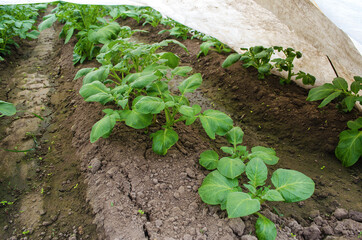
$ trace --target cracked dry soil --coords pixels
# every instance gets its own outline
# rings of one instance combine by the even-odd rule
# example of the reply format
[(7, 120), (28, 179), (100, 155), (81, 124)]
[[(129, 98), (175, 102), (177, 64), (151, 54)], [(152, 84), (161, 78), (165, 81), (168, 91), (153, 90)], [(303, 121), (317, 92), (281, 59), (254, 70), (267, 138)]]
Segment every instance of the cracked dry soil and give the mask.
[[(198, 124), (187, 126), (179, 123), (176, 127), (180, 140), (164, 157), (153, 154), (151, 140), (143, 130), (135, 130), (118, 123), (109, 139), (101, 139), (92, 145), (88, 140), (92, 125), (102, 117), (102, 106), (94, 103), (86, 103), (78, 93), (83, 80), (72, 81), (79, 68), (98, 66), (96, 60), (74, 68), (71, 59), (75, 39), (65, 46), (57, 37), (61, 26), (56, 26), (55, 31), (43, 32), (39, 40), (25, 45), (26, 49), (10, 62), (1, 65), (1, 84), (8, 92), (2, 90), (2, 100), (17, 101), (17, 107), (26, 111), (17, 115), (20, 119), (8, 118), (1, 122), (1, 147), (11, 149), (19, 143), (18, 150), (34, 144), (34, 138), (24, 136), (28, 131), (33, 132), (38, 144), (36, 151), (28, 154), (1, 151), (1, 198), (15, 201), (13, 206), (1, 207), (0, 235), (7, 239), (126, 239), (182, 239), (186, 240), (217, 239), (255, 239), (255, 216), (227, 220), (226, 213), (218, 207), (205, 205), (198, 196), (197, 191), (207, 173), (198, 163), (200, 153), (208, 149), (218, 150), (225, 141), (221, 138), (211, 141)], [(263, 205), (263, 213), (277, 224), (278, 239), (357, 239), (362, 228), (361, 183), (361, 162), (349, 169), (343, 168), (333, 154), (333, 150), (338, 140), (338, 133), (344, 129), (347, 121), (361, 115), (356, 111), (346, 115), (339, 112), (332, 105), (320, 110), (317, 103), (305, 102), (307, 91), (294, 85), (280, 87), (278, 78), (272, 75), (263, 81), (258, 80), (256, 71), (236, 66), (223, 70), (220, 65), (226, 56), (211, 52), (208, 56), (197, 59), (200, 42), (196, 40), (185, 40), (184, 44), (189, 48), (190, 56), (174, 45), (165, 49), (180, 55), (182, 65), (189, 65), (202, 74), (204, 81), (200, 90), (190, 98), (193, 103), (227, 112), (245, 132), (244, 142), (248, 147), (260, 145), (274, 148), (281, 160), (270, 172), (278, 168), (290, 168), (303, 172), (316, 182), (316, 191), (313, 197), (301, 203), (276, 203)], [(167, 38), (167, 34), (157, 35), (158, 29), (143, 27), (131, 19), (120, 23), (136, 28), (142, 28), (150, 32), (135, 35), (139, 41), (152, 42)], [(39, 90), (47, 91), (42, 99), (31, 98), (31, 94), (40, 94)], [(44, 116), (44, 122), (33, 116), (31, 112)], [(39, 44), (44, 49), (47, 43), (50, 47), (44, 50), (36, 50)], [(160, 129), (159, 124), (151, 127), (151, 132)], [(25, 76), (23, 72), (30, 78), (26, 83), (22, 83)], [(28, 229), (32, 230), (26, 237), (22, 232)], [(31, 84), (43, 84), (33, 89)], [(27, 128), (28, 124), (34, 128)]]

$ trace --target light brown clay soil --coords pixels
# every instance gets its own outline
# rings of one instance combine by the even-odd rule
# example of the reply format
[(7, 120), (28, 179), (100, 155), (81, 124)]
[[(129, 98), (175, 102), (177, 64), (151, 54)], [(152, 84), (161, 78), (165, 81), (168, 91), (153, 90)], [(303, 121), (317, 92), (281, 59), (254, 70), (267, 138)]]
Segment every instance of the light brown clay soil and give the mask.
[[(42, 145), (31, 155), (35, 163), (28, 168), (33, 172), (29, 180), (25, 178), (23, 185), (29, 183), (35, 187), (25, 187), (17, 191), (7, 188), (8, 178), (1, 178), (1, 198), (18, 199), (14, 205), (0, 208), (1, 214), (0, 234), (6, 239), (16, 235), (20, 240), (22, 223), (18, 221), (23, 200), (30, 194), (35, 194), (45, 212), (40, 212), (29, 239), (52, 239), (57, 234), (58, 239), (67, 239), (73, 235), (78, 239), (231, 239), (254, 239), (255, 233), (254, 225), (256, 218), (252, 216), (229, 220), (224, 212), (217, 206), (208, 206), (201, 201), (197, 191), (208, 172), (198, 164), (199, 154), (210, 148), (217, 151), (226, 141), (221, 137), (211, 141), (198, 123), (188, 127), (181, 123), (175, 128), (179, 135), (179, 142), (169, 150), (167, 156), (158, 156), (151, 151), (152, 142), (145, 130), (135, 130), (118, 123), (109, 139), (101, 139), (92, 145), (89, 141), (90, 128), (103, 116), (101, 104), (86, 103), (78, 93), (83, 79), (71, 80), (80, 68), (100, 65), (94, 61), (76, 67), (72, 65), (72, 51), (75, 39), (66, 45), (54, 40), (54, 51), (41, 69), (42, 73), (50, 77), (53, 90), (48, 94), (47, 107), (50, 111), (47, 115), (47, 122), (36, 135)], [(226, 56), (212, 52), (197, 59), (200, 41), (187, 39), (184, 43), (188, 47), (190, 55), (174, 45), (165, 49), (181, 56), (181, 64), (191, 66), (204, 77), (202, 87), (196, 93), (189, 96), (192, 102), (199, 104), (204, 108), (211, 108), (224, 111), (231, 115), (235, 123), (245, 131), (244, 142), (249, 148), (258, 145), (275, 148), (281, 161), (270, 169), (270, 174), (278, 168), (288, 168), (300, 171), (312, 178), (316, 184), (315, 194), (309, 199), (300, 203), (269, 203), (263, 206), (263, 213), (278, 225), (278, 239), (336, 239), (341, 235), (345, 239), (357, 239), (362, 227), (361, 161), (351, 168), (343, 168), (333, 152), (338, 140), (338, 134), (346, 128), (346, 122), (362, 115), (356, 111), (348, 114), (339, 112), (333, 103), (322, 109), (317, 109), (318, 103), (305, 102), (307, 91), (293, 84), (285, 86), (279, 85), (279, 79), (274, 75), (258, 81), (256, 70), (246, 69), (237, 64), (227, 69), (220, 68)], [(146, 26), (149, 33), (139, 33), (134, 36), (138, 41), (155, 42), (169, 37), (167, 33), (158, 36), (161, 26), (156, 29)], [(2, 89), (11, 87), (7, 71), (12, 71), (13, 65), (8, 62), (1, 65)], [(1, 139), (6, 139), (6, 131), (15, 119), (11, 117), (1, 121)], [(133, 28), (143, 28), (131, 19), (120, 23), (129, 25)], [(25, 51), (15, 62), (28, 58), (29, 52)], [(0, 97), (14, 98), (2, 90)], [(2, 151), (1, 155), (11, 158), (12, 153)], [(160, 129), (161, 125), (153, 125), (149, 131)], [(26, 46), (31, 51), (36, 42)], [(29, 160), (23, 157), (19, 164)], [(46, 193), (40, 194), (42, 188)]]

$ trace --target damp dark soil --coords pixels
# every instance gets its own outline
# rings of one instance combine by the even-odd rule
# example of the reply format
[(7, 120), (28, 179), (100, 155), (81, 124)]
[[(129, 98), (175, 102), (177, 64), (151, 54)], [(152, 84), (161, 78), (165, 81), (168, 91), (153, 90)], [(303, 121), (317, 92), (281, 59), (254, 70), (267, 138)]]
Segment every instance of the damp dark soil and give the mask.
[[(198, 164), (199, 154), (208, 149), (218, 150), (226, 142), (221, 136), (212, 142), (198, 123), (188, 127), (181, 123), (176, 126), (180, 141), (169, 150), (167, 156), (159, 156), (153, 153), (151, 140), (145, 130), (135, 130), (119, 123), (108, 139), (101, 139), (92, 145), (89, 141), (90, 128), (103, 116), (103, 106), (93, 103), (86, 103), (78, 93), (83, 79), (72, 81), (79, 68), (99, 66), (95, 61), (76, 66), (72, 66), (72, 53), (75, 39), (66, 45), (54, 37), (53, 50), (40, 66), (31, 64), (31, 53), (38, 43), (34, 42), (24, 44), (24, 50), (11, 60), (0, 65), (1, 88), (0, 95), (2, 100), (14, 100), (23, 85), (13, 83), (24, 80), (23, 72), (17, 73), (14, 66), (29, 60), (29, 75), (38, 72), (48, 77), (51, 87), (46, 99), (40, 101), (38, 114), (44, 117), (30, 137), (18, 136), (20, 141), (36, 140), (36, 150), (28, 153), (14, 153), (0, 150), (6, 162), (15, 161), (15, 169), (22, 169), (20, 165), (28, 166), (22, 178), (18, 170), (12, 174), (0, 174), (0, 200), (14, 201), (14, 205), (0, 206), (0, 235), (8, 238), (20, 239), (25, 236), (29, 239), (238, 239), (253, 239), (256, 217), (252, 216), (230, 220), (218, 206), (208, 206), (201, 201), (197, 191), (208, 172)], [(316, 184), (315, 194), (309, 199), (300, 203), (269, 203), (263, 206), (263, 213), (278, 225), (278, 239), (339, 239), (357, 239), (362, 227), (361, 161), (350, 168), (343, 168), (333, 152), (338, 142), (338, 134), (346, 128), (347, 121), (355, 119), (362, 114), (354, 110), (348, 114), (339, 112), (334, 103), (318, 110), (318, 103), (305, 101), (308, 92), (294, 84), (280, 86), (278, 77), (272, 75), (263, 80), (257, 79), (257, 72), (252, 69), (245, 69), (236, 64), (224, 70), (220, 65), (227, 56), (212, 51), (206, 56), (196, 57), (201, 43), (198, 39), (184, 41), (177, 39), (187, 46), (189, 54), (177, 46), (170, 46), (164, 49), (176, 53), (181, 59), (181, 65), (188, 65), (203, 75), (203, 84), (197, 92), (189, 96), (192, 102), (199, 104), (205, 109), (210, 108), (226, 111), (245, 132), (244, 142), (249, 148), (258, 145), (274, 148), (280, 158), (279, 164), (271, 167), (271, 172), (279, 168), (295, 169), (312, 178)], [(170, 37), (167, 33), (158, 34), (162, 27), (143, 26), (128, 18), (120, 24), (149, 31), (146, 33), (137, 33), (133, 38), (147, 43), (156, 42)], [(32, 120), (23, 113), (19, 113), (14, 117), (2, 118), (0, 124), (1, 148), (14, 149), (15, 145), (8, 144), (7, 137), (15, 131), (13, 122), (20, 119)], [(29, 196), (34, 196), (30, 201), (38, 211), (31, 229), (27, 226), (22, 207)], [(28, 101), (16, 104), (18, 108), (27, 109)], [(151, 132), (160, 129), (160, 124), (150, 127)], [(56, 26), (54, 36), (58, 36), (61, 26)]]

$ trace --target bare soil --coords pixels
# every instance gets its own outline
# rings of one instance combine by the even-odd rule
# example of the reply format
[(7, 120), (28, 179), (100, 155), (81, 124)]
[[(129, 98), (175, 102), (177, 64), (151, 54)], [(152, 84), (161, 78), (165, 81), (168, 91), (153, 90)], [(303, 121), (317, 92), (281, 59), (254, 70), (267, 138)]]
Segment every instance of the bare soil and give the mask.
[[(0, 174), (0, 200), (15, 201), (14, 205), (0, 207), (0, 235), (7, 239), (20, 239), (26, 236), (21, 232), (30, 229), (27, 239), (239, 239), (254, 239), (256, 218), (252, 216), (236, 219), (227, 219), (226, 213), (216, 206), (208, 206), (201, 201), (197, 191), (208, 171), (202, 168), (198, 163), (199, 156), (204, 150), (213, 149), (223, 154), (218, 150), (226, 141), (221, 137), (212, 142), (198, 123), (188, 127), (181, 123), (175, 126), (181, 140), (164, 156), (157, 156), (151, 149), (152, 143), (147, 133), (118, 124), (109, 139), (101, 139), (92, 145), (89, 141), (90, 128), (103, 116), (101, 105), (93, 103), (86, 103), (78, 93), (83, 79), (72, 81), (79, 68), (98, 66), (96, 60), (74, 68), (71, 61), (75, 38), (65, 46), (57, 37), (61, 27), (57, 25), (53, 36), (48, 39), (52, 44), (52, 52), (36, 65), (32, 53), (38, 42), (23, 45), (26, 49), (10, 61), (0, 64), (1, 89), (0, 94), (2, 100), (15, 100), (17, 95), (10, 92), (20, 92), (22, 87), (28, 89), (28, 85), (13, 84), (23, 80), (22, 72), (17, 75), (15, 66), (28, 62), (29, 74), (39, 72), (48, 78), (51, 86), (46, 98), (40, 101), (38, 114), (45, 118), (34, 131), (38, 144), (37, 150), (27, 155), (1, 151), (2, 163), (20, 161), (8, 169), (20, 169), (20, 165), (27, 166), (24, 177), (17, 170), (10, 174)], [(263, 80), (258, 80), (256, 70), (246, 69), (236, 64), (225, 70), (221, 65), (226, 56), (212, 51), (206, 56), (196, 58), (201, 42), (195, 39), (180, 41), (189, 48), (190, 54), (175, 46), (164, 48), (181, 56), (181, 64), (191, 66), (204, 77), (201, 89), (189, 96), (192, 102), (199, 104), (205, 109), (210, 108), (226, 111), (245, 132), (244, 142), (249, 148), (258, 145), (274, 148), (280, 158), (279, 164), (271, 168), (270, 173), (278, 168), (297, 169), (312, 178), (316, 184), (315, 194), (309, 199), (300, 203), (269, 203), (263, 206), (263, 213), (278, 225), (278, 239), (357, 239), (362, 227), (361, 161), (351, 168), (343, 168), (333, 152), (338, 142), (338, 134), (346, 128), (347, 121), (356, 119), (361, 113), (354, 111), (348, 114), (339, 112), (333, 104), (318, 110), (318, 103), (305, 101), (308, 92), (294, 84), (281, 86), (278, 77), (270, 76)], [(27, 117), (18, 112), (18, 117), (2, 118), (0, 124), (1, 148), (14, 149), (13, 145), (7, 143), (6, 138), (16, 132), (12, 126), (15, 121), (38, 121), (36, 117)], [(136, 33), (135, 40), (147, 42), (155, 42), (169, 37), (167, 33), (159, 35), (160, 28), (144, 27), (129, 19), (120, 23), (136, 28), (148, 30), (148, 33)], [(21, 209), (28, 200), (37, 210), (23, 217), (26, 212)], [(14, 138), (22, 142), (33, 139), (23, 137), (25, 131), (16, 134)], [(27, 109), (29, 104), (25, 100), (18, 108)], [(27, 224), (27, 219), (33, 219), (31, 229)], [(153, 125), (151, 131), (159, 129), (161, 125)]]

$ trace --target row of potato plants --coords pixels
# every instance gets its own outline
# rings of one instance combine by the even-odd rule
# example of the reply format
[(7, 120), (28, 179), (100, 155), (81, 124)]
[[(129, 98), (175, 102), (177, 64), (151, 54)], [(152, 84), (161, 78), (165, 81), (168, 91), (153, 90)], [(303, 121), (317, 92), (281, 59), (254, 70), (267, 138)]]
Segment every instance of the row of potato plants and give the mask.
[[(5, 57), (11, 53), (13, 47), (20, 48), (19, 44), (17, 43), (17, 39), (30, 39), (32, 40), (38, 38), (40, 33), (36, 30), (35, 24), (40, 11), (46, 9), (47, 4), (29, 4), (25, 5), (0, 5), (0, 62), (5, 60)], [(16, 109), (14, 105), (10, 103), (0, 100), (0, 117), (5, 116), (10, 116), (16, 114)]]
[[(161, 126), (159, 130), (150, 134), (153, 142), (152, 148), (155, 153), (163, 155), (177, 142), (179, 137), (174, 127), (179, 122), (183, 122), (187, 125), (192, 125), (198, 118), (206, 133), (211, 139), (215, 139), (217, 135), (226, 137), (233, 147), (222, 147), (223, 152), (232, 155), (219, 160), (216, 152), (209, 150), (200, 155), (200, 164), (210, 170), (214, 170), (204, 180), (199, 190), (200, 197), (205, 203), (214, 205), (220, 204), (222, 209), (227, 211), (230, 218), (246, 216), (254, 213), (259, 216), (256, 226), (256, 233), (259, 239), (275, 239), (277, 234), (275, 224), (258, 212), (261, 208), (261, 204), (266, 201), (279, 201), (292, 202), (305, 200), (314, 193), (314, 182), (308, 177), (297, 171), (282, 169), (275, 171), (271, 179), (275, 189), (264, 185), (268, 174), (266, 164), (273, 165), (279, 162), (274, 149), (258, 146), (252, 148), (249, 154), (245, 146), (241, 146), (243, 133), (239, 127), (235, 127), (232, 119), (226, 114), (218, 110), (208, 109), (203, 112), (198, 104), (190, 105), (187, 95), (193, 93), (202, 83), (201, 73), (192, 73), (192, 68), (188, 66), (179, 66), (180, 60), (178, 56), (171, 52), (162, 52), (162, 48), (170, 44), (175, 44), (187, 51), (187, 47), (175, 40), (166, 40), (152, 44), (137, 43), (130, 40), (131, 35), (137, 31), (125, 26), (121, 26), (113, 21), (95, 30), (88, 39), (100, 48), (96, 59), (102, 65), (97, 68), (84, 68), (79, 70), (74, 79), (83, 78), (83, 85), (78, 93), (88, 102), (97, 102), (110, 107), (103, 110), (105, 116), (92, 126), (90, 141), (94, 142), (101, 138), (108, 138), (117, 122), (124, 122), (127, 126), (137, 129), (146, 129), (152, 124)], [(174, 78), (184, 79), (178, 84), (178, 92), (171, 92), (169, 84)], [(239, 186), (244, 172), (250, 181), (243, 186), (248, 192)]]
[[(270, 72), (273, 67), (280, 71), (287, 71), (288, 74), (286, 79), (280, 78), (280, 84), (291, 83), (292, 76), (296, 76), (296, 79), (302, 79), (303, 84), (307, 85), (309, 84), (314, 85), (316, 78), (311, 75), (302, 71), (295, 73), (293, 71), (294, 66), (293, 61), (302, 57), (302, 53), (291, 48), (284, 48), (277, 46), (266, 48), (262, 46), (257, 46), (247, 49), (241, 49), (246, 51), (242, 54), (235, 53), (229, 55), (221, 66), (225, 68), (241, 60), (243, 66), (247, 68), (252, 66), (258, 70), (258, 77), (263, 80)], [(331, 83), (327, 83), (321, 86), (311, 89), (308, 94), (307, 101), (312, 101), (323, 100), (318, 107), (320, 108), (325, 106), (333, 100), (337, 101), (337, 106), (341, 111), (350, 112), (357, 102), (361, 103), (362, 99), (358, 92), (362, 89), (362, 78), (358, 76), (354, 76), (354, 81), (349, 88), (347, 81), (340, 77), (335, 78)], [(349, 129), (342, 132), (339, 137), (339, 142), (335, 150), (336, 157), (341, 161), (343, 166), (349, 167), (355, 164), (362, 155), (362, 119), (360, 116), (357, 120), (348, 122), (347, 125)], [(285, 58), (277, 58), (270, 60), (275, 50), (284, 53)], [(273, 66), (270, 62), (274, 62)]]

